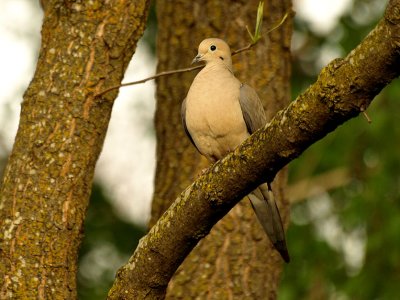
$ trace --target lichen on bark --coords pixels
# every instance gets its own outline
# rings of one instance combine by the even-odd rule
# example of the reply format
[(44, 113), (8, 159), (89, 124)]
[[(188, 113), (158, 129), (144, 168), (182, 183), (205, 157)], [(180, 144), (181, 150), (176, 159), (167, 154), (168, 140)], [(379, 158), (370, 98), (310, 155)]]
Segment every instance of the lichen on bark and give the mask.
[[(383, 19), (355, 50), (342, 60), (336, 60), (323, 69), (317, 81), (286, 108), (277, 113), (273, 119), (266, 126), (255, 133), (233, 152), (223, 159), (217, 162), (192, 184), (190, 192), (181, 194), (167, 211), (168, 215), (173, 209), (174, 223), (165, 217), (161, 217), (148, 234), (142, 241), (147, 246), (138, 248), (133, 257), (151, 257), (155, 255), (158, 259), (138, 260), (134, 267), (127, 270), (126, 266), (120, 269), (114, 290), (121, 286), (147, 299), (162, 299), (165, 294), (165, 287), (174, 269), (192, 249), (193, 240), (196, 244), (200, 237), (199, 230), (209, 229), (248, 193), (267, 178), (273, 178), (279, 170), (299, 155), (309, 146), (337, 128), (342, 123), (354, 117), (364, 110), (384, 86), (400, 74), (400, 0), (391, 0)], [(160, 280), (162, 285), (153, 285), (155, 277), (142, 276), (141, 271), (145, 268), (154, 270), (153, 274), (157, 277), (160, 270), (169, 270)], [(221, 291), (218, 296), (232, 298), (232, 293)], [(189, 279), (179, 284), (179, 288), (193, 283)], [(114, 299), (121, 295), (114, 293), (110, 299)], [(211, 283), (216, 277), (205, 278)], [(272, 292), (268, 297), (273, 298), (277, 295)], [(180, 289), (183, 298), (186, 289)], [(376, 48), (370, 51), (372, 45)], [(156, 233), (157, 239), (152, 239)], [(209, 287), (203, 284), (204, 289)]]
[(105, 86), (119, 84), (130, 59), (134, 52), (137, 41), (143, 33), (147, 12), (148, 1), (90, 1), (79, 3), (72, 1), (41, 1), (45, 11), (42, 29), (42, 42), (35, 74), (23, 98), (19, 127), (13, 148), (5, 170), (0, 193), (0, 280), (0, 299), (76, 299), (77, 253), (82, 236), (84, 218), (89, 198), (95, 164), (102, 147), (116, 93), (111, 93), (103, 97), (94, 98), (93, 94)]

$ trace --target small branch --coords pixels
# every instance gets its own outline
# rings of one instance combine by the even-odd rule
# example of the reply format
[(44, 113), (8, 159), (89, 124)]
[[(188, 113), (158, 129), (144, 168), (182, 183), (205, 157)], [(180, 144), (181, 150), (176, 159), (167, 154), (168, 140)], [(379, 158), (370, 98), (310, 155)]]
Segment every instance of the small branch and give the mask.
[(233, 56), (238, 54), (242, 52), (250, 50), (255, 44), (251, 43), (244, 47), (236, 50), (232, 52), (231, 56), (232, 55)]
[(155, 79), (160, 77), (169, 75), (174, 74), (192, 71), (202, 68), (205, 65), (201, 65), (197, 66), (188, 68), (172, 70), (168, 71), (161, 72), (152, 76), (148, 77), (144, 79), (132, 82), (122, 84), (111, 87), (104, 90), (95, 95), (95, 97), (101, 96), (102, 95), (108, 92), (119, 88), (122, 87), (138, 84), (147, 82), (147, 81)]
[[(181, 69), (179, 69), (161, 72), (154, 75), (141, 80), (136, 81), (113, 86), (102, 91), (94, 95), (94, 97), (97, 97), (116, 89), (123, 87), (144, 83), (151, 80), (164, 76), (186, 72), (194, 71), (205, 66), (201, 65), (199, 66), (192, 67)], [(251, 43), (244, 47), (236, 50), (232, 52), (232, 56), (236, 55), (242, 52), (250, 50), (262, 37), (261, 33), (261, 29), (263, 12), (263, 2), (260, 2), (257, 13), (257, 18), (255, 31), (254, 35), (250, 32), (247, 26), (246, 27), (252, 41)], [(288, 13), (286, 13), (280, 21), (280, 22), (267, 31), (267, 35), (281, 26), (288, 17)]]
[[(233, 56), (242, 52), (250, 50), (258, 41), (261, 37), (259, 38), (253, 42), (242, 48), (236, 50), (232, 52), (232, 56)], [(286, 13), (280, 21), (280, 22), (273, 27), (269, 30), (268, 29), (267, 34), (275, 30), (281, 26), (287, 18), (288, 17), (288, 13)], [(249, 32), (250, 36), (253, 38), (255, 37)]]
[(363, 111), (363, 114), (369, 124), (373, 122), (372, 121), (366, 112), (367, 111)]
[(365, 109), (365, 108), (362, 107), (360, 110), (369, 124), (373, 123), (372, 122), (371, 118), (370, 118)]
[[(187, 72), (193, 71), (201, 68), (204, 67), (204, 64), (198, 66), (186, 68), (167, 71), (165, 71), (161, 72), (149, 77), (136, 81), (113, 86), (102, 91), (95, 95), (95, 97), (97, 97), (116, 89), (123, 87), (139, 84), (144, 83), (150, 80), (169, 75)], [(232, 52), (232, 56), (233, 56), (242, 52), (250, 50), (256, 43), (251, 43), (244, 47), (239, 49)]]

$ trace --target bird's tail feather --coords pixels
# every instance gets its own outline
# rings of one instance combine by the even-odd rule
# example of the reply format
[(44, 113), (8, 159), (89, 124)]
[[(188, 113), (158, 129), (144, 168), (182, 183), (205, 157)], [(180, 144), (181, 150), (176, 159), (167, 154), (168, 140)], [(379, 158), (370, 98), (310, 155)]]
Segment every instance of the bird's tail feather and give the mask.
[(266, 233), (276, 249), (280, 254), (284, 260), (287, 264), (290, 260), (290, 259), (286, 244), (285, 234), (281, 217), (277, 206), (275, 200), (273, 193), (268, 184), (265, 183), (261, 185), (251, 193), (248, 196), (259, 221), (263, 228)]

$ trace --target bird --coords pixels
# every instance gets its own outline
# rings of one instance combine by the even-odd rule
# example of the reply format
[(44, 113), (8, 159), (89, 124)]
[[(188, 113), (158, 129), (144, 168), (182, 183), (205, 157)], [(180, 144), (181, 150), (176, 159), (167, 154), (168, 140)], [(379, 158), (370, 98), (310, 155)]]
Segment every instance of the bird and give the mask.
[[(250, 86), (239, 81), (235, 76), (233, 72), (232, 60), (230, 47), (224, 40), (217, 38), (207, 38), (202, 41), (198, 48), (198, 53), (191, 63), (205, 62), (205, 66), (195, 77), (181, 106), (181, 116), (183, 128), (192, 143), (202, 155), (206, 157), (209, 162), (213, 163), (225, 156), (236, 148), (253, 133), (267, 123), (266, 115), (261, 102), (255, 90)], [(269, 181), (260, 185), (247, 196), (260, 223), (276, 250), (280, 253), (283, 260), (288, 263), (290, 259), (286, 243), (285, 234), (280, 214)]]

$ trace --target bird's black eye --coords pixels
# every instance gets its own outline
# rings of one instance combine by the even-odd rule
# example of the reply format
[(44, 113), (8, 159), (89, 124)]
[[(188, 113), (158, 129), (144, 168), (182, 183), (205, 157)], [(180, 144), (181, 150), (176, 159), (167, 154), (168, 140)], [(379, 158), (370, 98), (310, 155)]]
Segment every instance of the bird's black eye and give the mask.
[(210, 48), (211, 51), (215, 51), (216, 50), (216, 46), (215, 45), (211, 45)]

